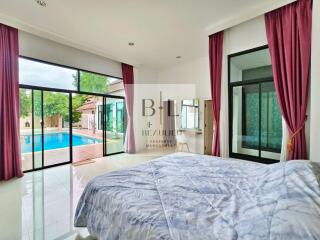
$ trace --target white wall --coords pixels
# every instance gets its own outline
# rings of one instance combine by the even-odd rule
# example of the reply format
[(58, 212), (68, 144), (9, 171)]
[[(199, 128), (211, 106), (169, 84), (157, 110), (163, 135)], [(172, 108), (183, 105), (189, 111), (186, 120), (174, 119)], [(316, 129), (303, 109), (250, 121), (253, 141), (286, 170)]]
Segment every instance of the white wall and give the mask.
[(82, 69), (95, 72), (112, 76), (122, 78), (121, 63), (105, 58), (74, 48), (49, 40), (39, 37), (19, 30), (19, 51), (20, 55), (38, 59), (41, 60), (59, 64)]
[[(228, 60), (227, 56), (230, 54), (265, 45), (267, 44), (266, 34), (264, 30), (264, 19), (262, 16), (241, 24), (225, 31), (224, 36), (224, 49), (223, 58), (222, 81), (222, 96), (221, 111), (228, 112), (227, 92), (228, 76)], [(203, 100), (211, 99), (210, 86), (209, 63), (208, 57), (203, 57), (177, 66), (161, 70), (158, 74), (158, 83), (174, 83), (178, 84), (187, 83), (192, 83), (196, 84), (197, 97), (201, 100), (200, 115), (200, 126), (203, 130), (204, 123), (203, 114), (203, 107), (204, 103)], [(198, 135), (196, 141), (196, 145), (191, 147), (192, 151), (198, 153), (203, 153), (203, 147), (204, 143), (203, 139), (203, 135)], [(225, 142), (228, 143), (226, 128), (224, 126), (221, 133), (223, 136)], [(222, 149), (223, 155), (227, 156), (228, 149)], [(228, 119), (222, 120), (227, 123)]]
[[(203, 101), (211, 99), (210, 90), (210, 85), (209, 62), (207, 57), (203, 57), (187, 63), (179, 65), (175, 67), (164, 69), (158, 72), (158, 84), (194, 84), (196, 89), (196, 97), (200, 99), (200, 128), (203, 129), (204, 125), (203, 113), (204, 107)], [(195, 135), (194, 133), (190, 133), (188, 137), (190, 142), (194, 144), (189, 143), (190, 151), (197, 153), (202, 153), (203, 148), (203, 135)], [(176, 92), (178, 98), (182, 94), (178, 88)], [(191, 93), (190, 96), (185, 99), (192, 98)], [(178, 129), (181, 126), (177, 126)], [(176, 85), (172, 85), (173, 87)]]
[(310, 129), (313, 129), (310, 132), (310, 158), (311, 160), (320, 162), (320, 20), (319, 22), (320, 16), (320, 0), (313, 0), (313, 16), (312, 43), (311, 74), (310, 103), (311, 101), (310, 108), (311, 113), (310, 118)]
[(135, 86), (134, 87), (135, 92), (134, 95), (134, 122), (135, 138), (136, 148), (137, 152), (140, 152), (146, 149), (147, 139), (148, 141), (147, 137), (142, 136), (142, 132), (146, 127), (148, 118), (142, 117), (142, 98), (146, 96), (145, 92), (144, 91), (143, 85), (152, 83), (156, 82), (157, 75), (155, 70), (142, 66), (139, 67), (134, 69)]

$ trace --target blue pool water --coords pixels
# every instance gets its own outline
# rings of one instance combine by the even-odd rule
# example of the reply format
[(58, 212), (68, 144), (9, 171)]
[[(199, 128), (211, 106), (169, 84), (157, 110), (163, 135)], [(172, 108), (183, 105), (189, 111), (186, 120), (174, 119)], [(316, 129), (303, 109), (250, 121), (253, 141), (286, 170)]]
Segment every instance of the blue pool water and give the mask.
[[(69, 147), (70, 143), (70, 134), (66, 132), (62, 132), (64, 133), (52, 133), (44, 134), (44, 150), (49, 150), (61, 148)], [(100, 143), (103, 141), (101, 140), (87, 137), (79, 135), (74, 135), (73, 133), (72, 138), (72, 145), (75, 146)], [(21, 152), (24, 153), (31, 153), (32, 151), (32, 135), (23, 135), (25, 136), (21, 136)], [(42, 149), (42, 139), (41, 134), (35, 134), (34, 137), (34, 150), (37, 151), (41, 151)]]

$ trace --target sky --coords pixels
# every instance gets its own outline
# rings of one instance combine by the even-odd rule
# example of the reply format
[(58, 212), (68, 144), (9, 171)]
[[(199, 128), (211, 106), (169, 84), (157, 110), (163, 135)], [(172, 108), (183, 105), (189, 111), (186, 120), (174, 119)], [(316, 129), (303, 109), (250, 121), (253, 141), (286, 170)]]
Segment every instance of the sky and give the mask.
[(20, 84), (24, 84), (29, 85), (46, 87), (71, 90), (76, 90), (76, 86), (73, 85), (74, 78), (77, 74), (76, 70), (65, 68), (47, 64), (20, 58), (19, 61), (19, 80)]
[[(45, 87), (52, 88), (72, 90), (77, 90), (77, 87), (73, 85), (74, 81), (74, 78), (77, 74), (77, 70), (62, 67), (39, 62), (26, 59), (22, 58), (19, 58), (19, 80), (20, 84)], [(109, 77), (109, 84), (114, 82), (119, 81), (118, 79)]]

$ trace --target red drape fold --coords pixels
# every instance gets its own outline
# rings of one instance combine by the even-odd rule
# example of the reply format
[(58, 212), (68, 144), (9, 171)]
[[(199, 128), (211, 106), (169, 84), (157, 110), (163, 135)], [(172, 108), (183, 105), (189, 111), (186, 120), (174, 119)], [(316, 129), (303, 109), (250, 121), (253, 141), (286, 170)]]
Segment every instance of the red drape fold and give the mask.
[(19, 54), (18, 39), (18, 30), (2, 24), (0, 24), (0, 142), (0, 180), (8, 180), (15, 177), (21, 177), (23, 174), (21, 169), (20, 154), (19, 127), (19, 90), (18, 67), (18, 58)]
[(211, 86), (212, 106), (213, 110), (214, 128), (214, 132), (212, 150), (212, 156), (221, 156), (220, 149), (220, 119), (221, 97), (221, 76), (222, 72), (223, 42), (223, 32), (219, 32), (210, 36), (209, 37), (209, 52), (210, 74)]
[(127, 113), (127, 120), (126, 141), (125, 139), (126, 147), (126, 152), (129, 153), (135, 153), (136, 151), (133, 120), (133, 114), (134, 92), (134, 77), (133, 66), (123, 63), (122, 64), (122, 70), (124, 86), (125, 94), (125, 98)]
[(312, 7), (312, 0), (298, 0), (298, 1), (266, 14), (265, 15), (265, 20), (267, 36), (271, 57), (275, 85), (278, 101), (282, 115), (286, 122), (290, 136), (288, 147), (288, 160), (297, 159), (307, 159), (307, 155), (305, 133), (305, 126), (307, 105), (308, 101), (309, 81), (311, 50)]

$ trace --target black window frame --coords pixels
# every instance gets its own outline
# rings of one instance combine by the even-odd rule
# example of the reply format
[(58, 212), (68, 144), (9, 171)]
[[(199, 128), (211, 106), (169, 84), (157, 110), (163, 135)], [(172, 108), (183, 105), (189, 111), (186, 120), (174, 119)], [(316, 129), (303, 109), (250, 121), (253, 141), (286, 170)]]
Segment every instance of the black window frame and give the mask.
[[(38, 90), (42, 92), (41, 96), (43, 97), (43, 92), (48, 91), (54, 92), (69, 93), (69, 105), (70, 127), (69, 132), (71, 136), (72, 134), (72, 94), (79, 94), (96, 96), (103, 97), (104, 106), (106, 104), (105, 100), (108, 98), (119, 99), (123, 99), (124, 104), (124, 108), (126, 107), (125, 102), (125, 97), (123, 96), (115, 95), (100, 93), (80, 91), (80, 71), (104, 76), (119, 79), (120, 82), (124, 80), (121, 78), (112, 76), (100, 73), (78, 68), (73, 67), (55, 63), (34, 58), (21, 55), (19, 55), (19, 59), (20, 58), (32, 61), (51, 65), (59, 67), (66, 68), (77, 71), (77, 86), (76, 90), (65, 89), (48, 87), (37, 86), (33, 85), (21, 84), (19, 82), (19, 89), (28, 89), (33, 91)], [(23, 171), (25, 173), (49, 168), (64, 165), (73, 163), (73, 150), (72, 137), (70, 137), (69, 149), (70, 151), (70, 157), (69, 162), (65, 162), (61, 163), (53, 164), (49, 166), (45, 166), (43, 163), (44, 159), (43, 139), (44, 139), (43, 135), (44, 133), (42, 124), (42, 167), (34, 168), (34, 151), (32, 156), (33, 161), (32, 165), (33, 168), (29, 170)], [(106, 145), (107, 145), (106, 140), (106, 135), (103, 130), (103, 137), (105, 144), (103, 144), (103, 156), (109, 156), (124, 153), (124, 151), (117, 152), (111, 153), (107, 153)], [(126, 111), (124, 111), (124, 131), (126, 131), (126, 127), (127, 119)], [(102, 122), (103, 127), (105, 127), (105, 121)], [(33, 125), (32, 134), (34, 134), (34, 125)], [(103, 107), (103, 112), (105, 115), (105, 107)]]
[[(247, 50), (228, 55), (228, 106), (229, 124), (228, 122), (229, 128), (229, 156), (233, 158), (245, 159), (250, 161), (268, 164), (278, 163), (280, 161), (278, 160), (261, 157), (261, 153), (264, 149), (261, 148), (261, 121), (259, 121), (259, 144), (258, 146), (259, 156), (254, 156), (238, 153), (233, 152), (233, 122), (232, 124), (233, 118), (233, 88), (241, 86), (246, 86), (255, 84), (259, 86), (259, 116), (261, 116), (261, 86), (263, 83), (274, 82), (273, 77), (262, 78), (244, 81), (231, 82), (231, 59), (234, 57), (243, 55), (258, 51), (264, 50), (269, 48), (268, 44), (262, 46)], [(274, 152), (273, 150), (269, 152)], [(242, 118), (244, 114), (243, 113)]]

